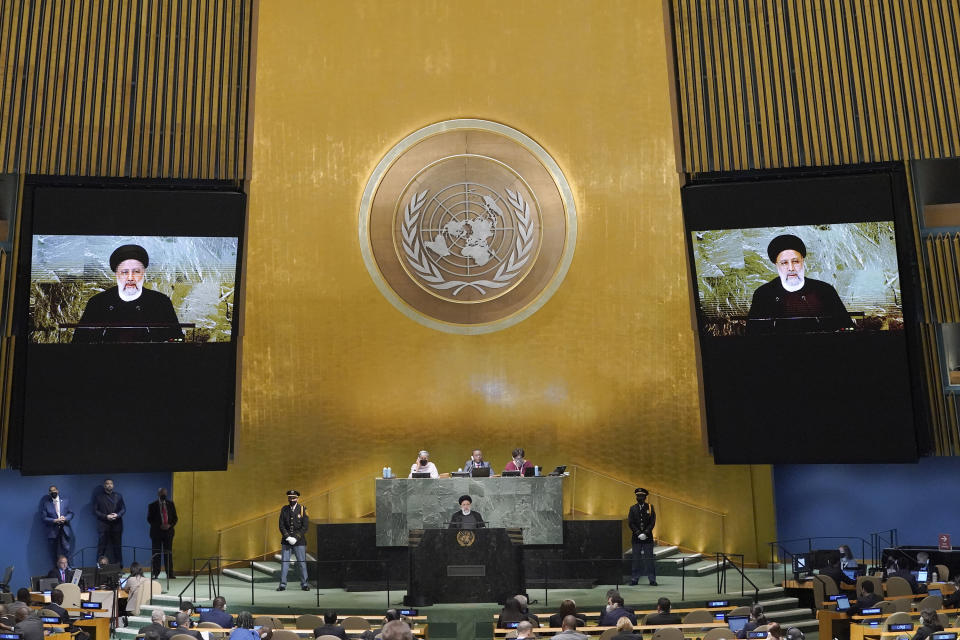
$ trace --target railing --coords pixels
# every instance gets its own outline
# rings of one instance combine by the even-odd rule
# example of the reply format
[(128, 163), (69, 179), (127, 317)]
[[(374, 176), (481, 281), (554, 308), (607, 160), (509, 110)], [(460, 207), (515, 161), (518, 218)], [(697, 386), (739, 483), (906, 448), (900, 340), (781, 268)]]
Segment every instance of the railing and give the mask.
[[(197, 578), (207, 572), (207, 599), (211, 600), (220, 594), (220, 575), (225, 564), (234, 565), (234, 570), (238, 570), (235, 565), (245, 563), (250, 572), (250, 604), (255, 605), (255, 580), (257, 576), (254, 564), (255, 560), (214, 556), (205, 558), (194, 558), (192, 562), (194, 568), (191, 579), (178, 594), (178, 600), (182, 603), (184, 594), (192, 589), (192, 602), (197, 602)], [(390, 562), (378, 560), (343, 560), (321, 561), (307, 560), (308, 578), (313, 581), (317, 608), (321, 605), (319, 581), (322, 567), (326, 565), (334, 566), (373, 565), (378, 566), (382, 569), (386, 587), (386, 608), (390, 608), (391, 597)], [(294, 557), (290, 557), (289, 577), (299, 577), (298, 560)], [(197, 561), (204, 561), (200, 569), (196, 569)], [(315, 567), (311, 576), (310, 572), (311, 563)]]
[[(726, 593), (727, 583), (726, 571), (728, 566), (732, 567), (737, 570), (741, 577), (741, 596), (745, 596), (745, 583), (749, 583), (754, 588), (754, 605), (759, 601), (759, 588), (751, 579), (746, 576), (743, 570), (744, 558), (744, 554), (728, 554), (721, 552), (716, 552), (715, 555), (717, 564), (722, 564), (721, 568), (717, 573), (717, 593), (720, 594)], [(740, 560), (740, 566), (731, 560), (731, 556)]]
[[(771, 582), (775, 582), (776, 564), (781, 564), (783, 571), (783, 580), (787, 580), (787, 565), (792, 566), (793, 558), (802, 553), (813, 551), (815, 547), (815, 541), (833, 541), (829, 546), (835, 548), (843, 544), (860, 542), (861, 553), (859, 557), (862, 560), (870, 560), (873, 565), (877, 565), (877, 550), (874, 543), (858, 536), (818, 536), (774, 541), (768, 543), (770, 554)], [(791, 551), (784, 545), (798, 545), (807, 547), (801, 551), (797, 551), (796, 546)]]
[[(726, 551), (726, 513), (651, 491), (647, 499), (657, 512), (656, 539), (700, 552), (710, 549), (721, 549)], [(568, 467), (570, 475), (564, 488), (564, 516), (569, 519), (596, 519), (600, 517), (624, 520), (625, 540), (631, 540), (625, 516), (629, 506), (635, 502), (634, 491), (637, 485), (586, 467), (572, 465)]]
[[(626, 511), (635, 500), (634, 491), (636, 485), (586, 467), (570, 464), (564, 490), (564, 519), (614, 519), (623, 521), (624, 541), (631, 538), (626, 522)], [(726, 514), (721, 512), (658, 493), (652, 491), (647, 499), (657, 512), (656, 538), (703, 553), (707, 549), (726, 549)], [(312, 496), (303, 496), (300, 501), (309, 511), (311, 524), (375, 522), (375, 489), (373, 476)], [(217, 552), (220, 557), (264, 557), (280, 549), (280, 541), (277, 526), (278, 509), (218, 530)], [(307, 538), (309, 551), (315, 544), (315, 535)]]
[[(300, 501), (309, 513), (311, 527), (316, 524), (374, 522), (375, 500), (374, 478), (370, 476), (320, 494), (302, 497)], [(278, 519), (279, 509), (239, 522), (223, 529), (218, 530), (217, 551), (219, 557), (241, 557), (246, 559), (264, 557), (279, 550), (281, 541), (278, 529)], [(316, 535), (307, 535), (308, 550), (313, 549), (316, 543)]]
[(870, 534), (872, 542), (874, 546), (874, 555), (873, 566), (880, 566), (882, 551), (885, 548), (895, 548), (899, 546), (898, 537), (898, 530), (894, 528), (892, 529), (878, 532), (874, 532)]

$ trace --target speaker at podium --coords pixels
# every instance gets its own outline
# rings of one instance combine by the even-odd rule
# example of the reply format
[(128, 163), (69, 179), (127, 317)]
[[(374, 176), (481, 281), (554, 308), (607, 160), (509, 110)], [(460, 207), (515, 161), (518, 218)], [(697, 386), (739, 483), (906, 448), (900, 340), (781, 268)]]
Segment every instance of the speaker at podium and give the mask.
[(428, 606), (435, 603), (500, 602), (523, 591), (523, 533), (521, 528), (481, 528), (477, 529), (416, 529), (409, 532), (410, 577), (408, 592), (403, 603), (408, 606)]

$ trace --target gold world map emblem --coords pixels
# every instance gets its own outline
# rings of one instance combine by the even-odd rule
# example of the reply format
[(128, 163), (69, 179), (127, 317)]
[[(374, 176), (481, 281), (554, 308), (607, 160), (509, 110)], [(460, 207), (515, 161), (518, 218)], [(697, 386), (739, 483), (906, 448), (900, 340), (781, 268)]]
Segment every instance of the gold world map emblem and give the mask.
[(467, 530), (461, 530), (456, 534), (456, 538), (459, 546), (463, 547), (467, 547), (472, 546), (475, 542), (476, 538), (475, 534), (471, 531)]
[(359, 219), (361, 249), (367, 269), (383, 294), (399, 311), (422, 324), (451, 333), (487, 333), (518, 323), (539, 309), (559, 287), (572, 259), (577, 230), (576, 213), (570, 188), (558, 166), (542, 147), (522, 133), (500, 124), (481, 120), (455, 120), (435, 124), (409, 135), (386, 154), (369, 180), (362, 199)]

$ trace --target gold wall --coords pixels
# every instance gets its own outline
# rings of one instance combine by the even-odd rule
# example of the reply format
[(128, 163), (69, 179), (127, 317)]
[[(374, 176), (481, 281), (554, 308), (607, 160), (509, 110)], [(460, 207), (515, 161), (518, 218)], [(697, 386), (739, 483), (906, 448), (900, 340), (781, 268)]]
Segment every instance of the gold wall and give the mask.
[[(531, 459), (545, 466), (572, 462), (679, 499), (727, 513), (726, 550), (746, 553), (748, 562), (774, 537), (769, 467), (715, 466), (702, 444), (696, 358), (672, 129), (669, 74), (663, 7), (656, 1), (420, 1), (347, 0), (310, 3), (273, 1), (260, 3), (257, 34), (241, 415), (236, 460), (226, 472), (175, 475), (175, 495), (192, 523), (177, 536), (178, 561), (217, 552), (217, 529), (279, 508), (289, 487), (313, 495), (376, 475), (385, 464), (404, 471), (424, 446), (443, 471), (457, 468), (478, 445), (497, 466), (506, 463), (512, 446), (525, 446)], [(580, 222), (576, 252), (565, 282), (545, 307), (517, 326), (484, 336), (442, 334), (406, 319), (378, 293), (361, 260), (357, 224), (361, 192), (376, 163), (401, 137), (432, 122), (469, 116), (502, 122), (531, 136), (553, 155), (572, 186)], [(601, 496), (595, 512), (625, 514), (629, 503), (604, 504)], [(246, 557), (240, 545), (221, 552)]]

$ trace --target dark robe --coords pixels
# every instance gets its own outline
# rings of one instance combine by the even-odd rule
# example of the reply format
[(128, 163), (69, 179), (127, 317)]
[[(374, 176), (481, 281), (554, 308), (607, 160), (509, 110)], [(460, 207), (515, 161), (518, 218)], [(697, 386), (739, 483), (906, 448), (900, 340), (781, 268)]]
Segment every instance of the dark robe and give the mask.
[(169, 297), (159, 292), (144, 288), (139, 298), (130, 302), (123, 301), (119, 296), (118, 287), (114, 286), (94, 296), (88, 301), (79, 323), (118, 325), (129, 328), (100, 328), (76, 329), (73, 339), (73, 343), (161, 342), (184, 338), (175, 310)]
[(448, 528), (455, 529), (465, 529), (484, 528), (485, 524), (479, 512), (473, 510), (465, 517), (460, 509), (453, 514)]
[(780, 333), (822, 331), (835, 331), (841, 329), (855, 327), (842, 301), (836, 291), (830, 284), (810, 278), (805, 278), (804, 286), (792, 293), (784, 289), (779, 277), (757, 288), (754, 293), (748, 317), (747, 328), (748, 333)]

